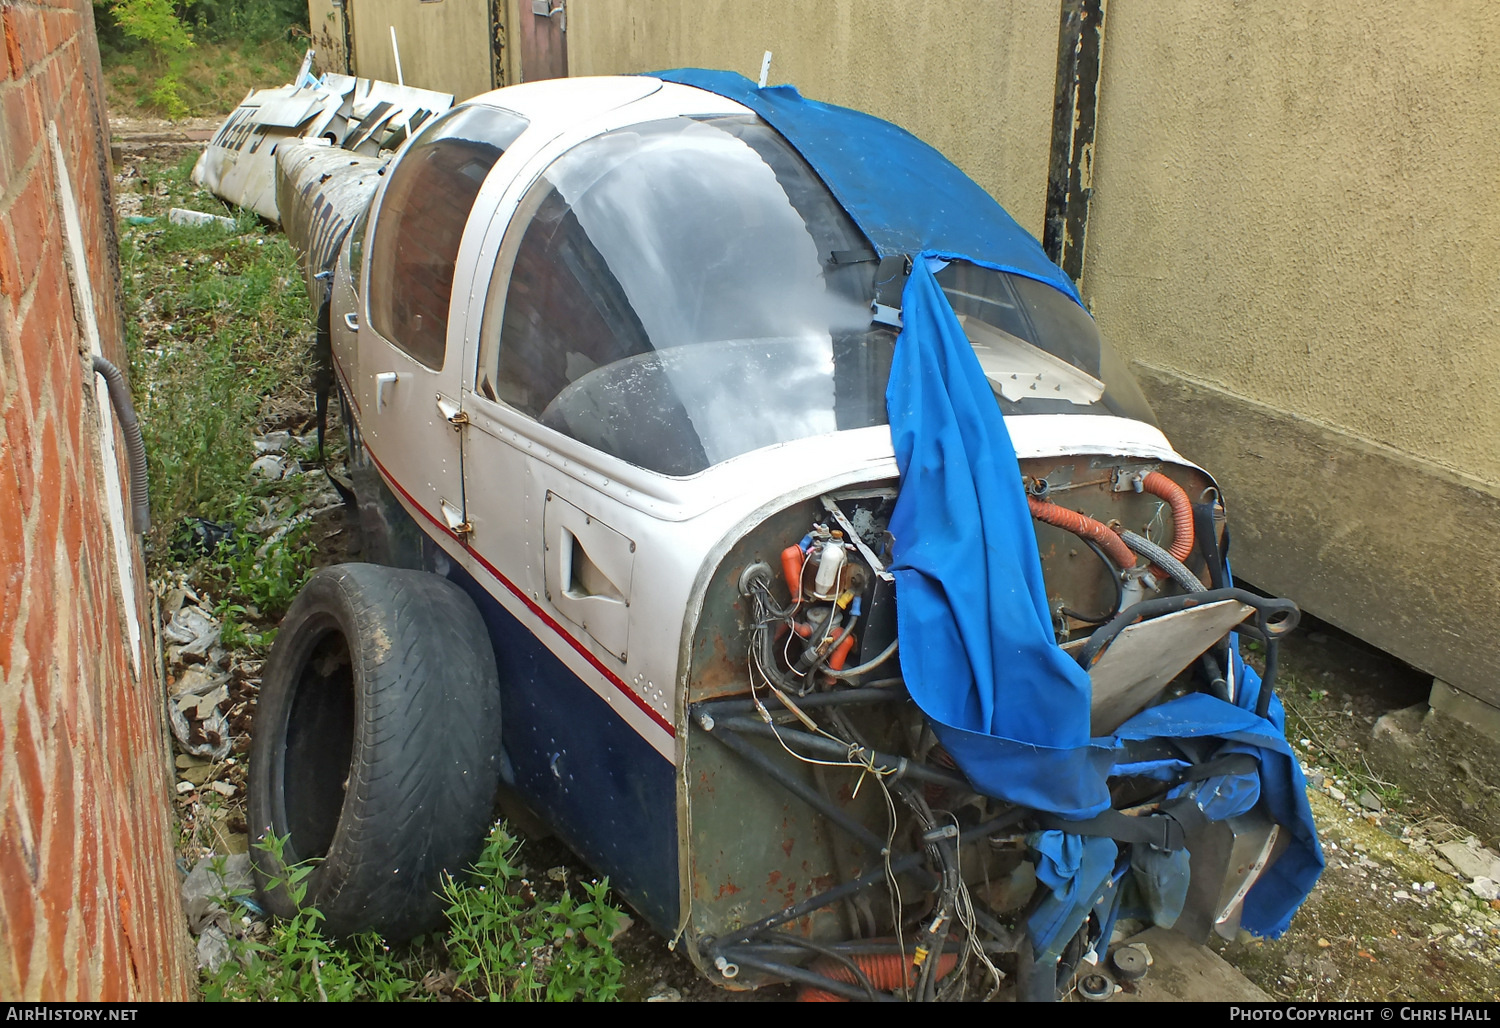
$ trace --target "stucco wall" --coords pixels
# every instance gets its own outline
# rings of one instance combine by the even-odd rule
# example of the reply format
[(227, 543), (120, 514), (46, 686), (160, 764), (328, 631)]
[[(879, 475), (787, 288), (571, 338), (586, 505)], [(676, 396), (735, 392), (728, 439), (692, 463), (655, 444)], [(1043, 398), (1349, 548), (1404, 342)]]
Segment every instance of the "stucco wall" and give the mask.
[(344, 20), (345, 8), (341, 0), (309, 0), (309, 21), (311, 37), (309, 44), (315, 51), (314, 71), (319, 74), (328, 72), (345, 73), (348, 68)]
[(1352, 9), (1311, 3), (1263, 5), (1197, 0), (1175, 5), (1112, 4), (1102, 70), (1091, 217), (1082, 290), (1104, 331), (1132, 357), (1171, 437), (1187, 454), (1214, 470), (1235, 506), (1237, 572), (1495, 706), (1500, 701), (1490, 642), (1500, 630), (1500, 554), (1477, 540), (1500, 504), (1500, 215), (1491, 180), (1500, 152), (1493, 114), (1500, 106), (1500, 6), (1476, 0), (1433, 6), (1378, 2)]
[(1495, 113), (1500, 104), (1500, 5), (1478, 0), (1431, 6), (1379, 1), (1352, 9), (1326, 4), (1236, 4), (1199, 0), (1181, 5), (1112, 4), (1104, 54), (1085, 292), (1103, 329), (1135, 356), (1476, 478), (1500, 487), (1500, 205), (1494, 201), (1493, 174), (1500, 161)]
[[(409, 0), (357, 0), (348, 8), (352, 11), (354, 68), (359, 76), (396, 82), (397, 76), (389, 29), (395, 28), (406, 85), (454, 93), (459, 101), (492, 89), (491, 0), (440, 0), (424, 4)], [(310, 14), (315, 16), (323, 3), (310, 4)]]
[(886, 0), (827, 0), (818, 4), (732, 0), (569, 0), (568, 43), (571, 75), (622, 74), (685, 66), (731, 69), (756, 80), (766, 49), (774, 53), (769, 82), (794, 84), (805, 96), (865, 110), (903, 126), (947, 155), (1001, 202), (1029, 232), (1041, 236), (1052, 116), (1059, 11), (1056, 1), (930, 0), (894, 4)]

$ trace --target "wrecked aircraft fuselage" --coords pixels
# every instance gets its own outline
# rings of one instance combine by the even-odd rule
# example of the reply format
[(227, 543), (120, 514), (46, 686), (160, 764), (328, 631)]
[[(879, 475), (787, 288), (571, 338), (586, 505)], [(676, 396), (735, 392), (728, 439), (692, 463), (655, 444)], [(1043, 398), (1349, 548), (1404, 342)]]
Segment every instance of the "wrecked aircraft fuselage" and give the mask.
[(454, 96), (395, 84), (331, 73), (313, 82), (250, 91), (210, 140), (192, 171), (192, 180), (232, 204), (253, 210), (271, 222), (281, 221), (276, 194), (276, 151), (279, 144), (289, 140), (318, 140), (354, 156), (373, 158), (396, 148), (430, 118), (451, 108)]
[[(1049, 998), (1126, 917), (1175, 925), (1200, 940), (1213, 929), (1279, 931), (1322, 865), (1267, 687), (1239, 661), (1234, 632), (1274, 645), (1296, 620), (1296, 607), (1232, 588), (1223, 556), (1226, 507), (1211, 476), (1172, 450), (1126, 371), (1041, 250), (948, 163), (888, 124), (701, 72), (655, 77), (554, 80), (488, 93), (423, 126), (388, 166), (312, 138), (278, 143), (279, 211), (306, 264), (350, 441), (350, 467), (370, 560), (446, 578), (474, 605), (495, 665), (466, 684), (503, 710), (493, 770), (435, 750), (432, 774), (495, 775), (717, 983), (736, 988), (789, 980), (837, 997), (982, 995), (1012, 975), (1023, 997)], [(341, 632), (350, 667), (376, 658), (332, 606), (321, 622), (307, 608), (289, 614), (264, 687), (285, 694), (257, 735), (251, 795), (256, 829), (289, 836), (287, 856), (357, 864), (353, 811), (367, 742), (344, 743), (350, 791), (308, 802), (294, 736), (342, 665), (319, 648)], [(956, 453), (923, 463), (915, 358), (961, 341), (947, 387), (956, 409), (980, 397), (979, 428), (957, 421), (954, 433), (989, 432), (994, 455), (960, 476)], [(977, 502), (977, 521), (938, 557), (961, 556), (949, 596), (978, 595), (994, 614), (935, 665), (922, 633), (952, 614), (918, 596), (921, 539)], [(410, 932), (439, 857), (422, 856), (398, 916), (346, 883), (328, 886), (331, 924)], [(955, 490), (927, 521), (901, 521), (920, 467)], [(819, 143), (843, 133), (889, 133), (856, 163)], [(999, 546), (996, 527), (1020, 517), (1022, 545)], [(931, 680), (935, 666), (968, 668), (970, 685)], [(352, 671), (347, 689), (376, 688)]]

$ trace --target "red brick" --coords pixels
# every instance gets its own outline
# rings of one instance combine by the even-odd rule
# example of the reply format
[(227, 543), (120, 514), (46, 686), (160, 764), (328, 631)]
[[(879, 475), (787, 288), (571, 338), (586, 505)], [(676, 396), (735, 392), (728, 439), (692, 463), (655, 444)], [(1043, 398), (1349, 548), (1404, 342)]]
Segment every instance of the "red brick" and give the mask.
[[(47, 177), (39, 166), (27, 178), (20, 193), (13, 202), (8, 212), (12, 243), (15, 248), (15, 261), (21, 273), (22, 290), (28, 288), (32, 280), (47, 275), (42, 263), (47, 244), (49, 198), (46, 192)], [(7, 104), (7, 119), (11, 113)]]
[(22, 170), (31, 159), (42, 133), (42, 125), (36, 100), (29, 88), (11, 88), (4, 96), (3, 112), (6, 137), (6, 146), (13, 175), (19, 177)]
[(7, 65), (10, 77), (19, 78), (24, 74), (25, 66), (20, 39), (17, 33), (13, 9), (7, 9), (0, 30), (3, 34)]
[[(11, 742), (12, 764), (17, 775), (12, 782), (12, 796), (16, 809), (26, 821), (27, 837), (35, 843), (39, 840), (45, 784), (40, 759), (32, 732), (34, 719), (23, 701), (18, 707), (15, 734)], [(34, 883), (36, 879), (36, 869), (32, 867), (27, 878)]]
[(22, 510), (29, 510), (35, 477), (32, 472), (32, 438), (31, 421), (26, 411), (26, 404), (18, 397), (14, 397), (4, 413), (5, 431), (14, 455), (14, 465)]
[[(96, 742), (94, 734), (81, 731), (80, 720), (78, 654), (75, 632), (76, 618), (66, 616), (59, 618), (55, 632), (51, 662), (52, 703), (48, 709), (55, 736), (61, 735), (59, 745), (65, 748), (76, 748), (83, 756), (86, 765), (90, 746)], [(79, 605), (76, 590), (71, 590), (66, 594), (68, 601), (58, 605), (68, 610), (93, 609)], [(65, 557), (64, 569), (69, 566)]]
[(55, 416), (47, 412), (39, 434), (40, 458), (38, 462), (32, 506), (23, 510), (23, 516), (30, 519), (35, 511), (40, 513), (34, 530), (36, 534), (31, 543), (31, 557), (38, 568), (46, 566), (49, 580), (56, 563), (55, 551), (61, 504), (62, 468), (60, 462)]
[(79, 335), (74, 320), (71, 289), (64, 282), (54, 284), (46, 291), (53, 294), (55, 321), (51, 332), (49, 400), (49, 408), (60, 421), (65, 417), (66, 398), (77, 395), (82, 386), (79, 356)]
[(48, 924), (46, 952), (44, 968), (39, 988), (42, 996), (68, 999), (72, 997), (67, 984), (67, 969), (64, 961), (63, 948), (65, 924)]
[[(58, 11), (45, 13), (42, 17), (44, 37), (49, 51), (56, 52), (77, 35), (79, 27), (79, 16), (73, 12)], [(76, 57), (68, 62), (75, 67), (78, 62)]]
[(67, 747), (54, 738), (52, 749), (53, 769), (46, 805), (49, 828), (41, 863), (42, 873), (40, 903), (44, 917), (53, 929), (66, 928), (73, 907), (76, 887), (75, 836), (79, 827), (75, 799), (73, 764)]
[(14, 959), (17, 980), (24, 982), (28, 974), (35, 929), (35, 899), (32, 883), (32, 867), (22, 847), (20, 829), (8, 819), (0, 824), (0, 900), (3, 904), (5, 925), (6, 945), (0, 952), (8, 949)]
[(83, 495), (77, 472), (70, 470), (64, 494), (64, 509), (61, 517), (64, 552), (66, 557), (76, 569), (83, 569), (85, 565), (83, 558), (82, 536), (84, 521), (86, 516), (81, 502)]
[[(69, 74), (69, 65), (63, 60), (48, 56), (45, 65), (45, 91), (44, 108), (49, 111), (47, 120), (57, 121), (63, 113), (59, 108), (66, 91)], [(76, 63), (70, 69), (76, 73)]]
[(20, 54), (23, 68), (28, 69), (41, 63), (48, 56), (48, 48), (42, 29), (41, 21), (36, 12), (8, 6), (4, 9), (4, 16), (7, 50), (11, 49), (11, 40), (14, 39), (16, 48)]
[(80, 377), (84, 379), (79, 388), (64, 390), (62, 398), (61, 414), (67, 431), (66, 449), (78, 465), (80, 486), (84, 486), (86, 481), (84, 472), (89, 463), (86, 456), (89, 451), (85, 447), (86, 429), (85, 431), (86, 411), (84, 401), (85, 389), (92, 396), (92, 381), (80, 371)]
[[(18, 307), (20, 299), (25, 290), (21, 269), (17, 262), (17, 254), (7, 223), (8, 219), (0, 218), (0, 294), (9, 299), (12, 314)], [(0, 196), (4, 195), (3, 183), (0, 183)]]
[(23, 527), (19, 495), (20, 491), (13, 462), (16, 454), (7, 447), (5, 440), (0, 440), (0, 679), (9, 674), (9, 643), (20, 604), (25, 562)]
[[(78, 910), (82, 926), (84, 943), (93, 954), (98, 952), (100, 937), (100, 904), (97, 848), (98, 840), (85, 834), (85, 843), (79, 856), (78, 878), (81, 885)], [(97, 812), (95, 808), (98, 800), (97, 796), (79, 812), (79, 818), (96, 824)]]
[(34, 553), (29, 560), (25, 587), (27, 591), (27, 616), (23, 636), (23, 644), (30, 661), (31, 674), (39, 676), (44, 673), (51, 654), (56, 616), (53, 575), (55, 563), (51, 556), (40, 558)]
[[(36, 422), (40, 422), (52, 406), (47, 381), (54, 332), (55, 298), (51, 302), (51, 318), (43, 303), (34, 302), (41, 299), (46, 288), (40, 287), (33, 291), (34, 300), (24, 315), (17, 337), (16, 355), (26, 371), (26, 398)], [(33, 424), (33, 435), (39, 434), (39, 425)], [(28, 454), (34, 464), (35, 452)]]
[(140, 992), (140, 974), (146, 953), (140, 949), (141, 942), (133, 915), (132, 900), (132, 886), (126, 875), (124, 865), (119, 865), (116, 870), (115, 889), (116, 901), (124, 943), (124, 958), (126, 974), (124, 983), (129, 994), (137, 996)]
[(126, 985), (127, 974), (122, 957), (123, 939), (117, 923), (110, 920), (104, 927), (101, 944), (100, 979), (99, 998), (106, 1002), (121, 1002), (132, 997)]

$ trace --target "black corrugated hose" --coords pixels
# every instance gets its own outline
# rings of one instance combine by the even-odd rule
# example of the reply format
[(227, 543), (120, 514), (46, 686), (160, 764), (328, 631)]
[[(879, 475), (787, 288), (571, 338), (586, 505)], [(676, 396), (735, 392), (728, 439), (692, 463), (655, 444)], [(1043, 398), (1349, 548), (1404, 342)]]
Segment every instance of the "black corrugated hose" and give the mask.
[(128, 387), (120, 370), (104, 357), (96, 355), (92, 358), (94, 371), (103, 376), (107, 384), (110, 399), (124, 435), (130, 466), (131, 501), (134, 530), (137, 534), (144, 534), (149, 528), (150, 521), (148, 496), (146, 455), (142, 436)]

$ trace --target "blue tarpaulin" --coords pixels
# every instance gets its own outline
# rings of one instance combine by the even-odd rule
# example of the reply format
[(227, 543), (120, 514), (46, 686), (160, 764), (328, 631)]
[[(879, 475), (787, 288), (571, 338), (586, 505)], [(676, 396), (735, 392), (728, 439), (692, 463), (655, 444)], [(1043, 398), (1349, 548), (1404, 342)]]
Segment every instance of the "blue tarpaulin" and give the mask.
[[(1248, 893), (1242, 923), (1253, 932), (1275, 936), (1283, 932), (1324, 866), (1298, 765), (1285, 741), (1280, 704), (1272, 699), (1268, 721), (1253, 714), (1260, 681), (1235, 652), (1236, 704), (1197, 693), (1142, 711), (1106, 738), (1090, 738), (1090, 683), (1087, 673), (1056, 644), (1031, 516), (1023, 493), (1019, 465), (991, 387), (934, 273), (945, 260), (961, 260), (1047, 282), (1077, 301), (1072, 283), (995, 201), (936, 151), (896, 126), (857, 112), (804, 99), (789, 85), (761, 89), (735, 73), (680, 69), (655, 76), (706, 89), (745, 104), (778, 130), (819, 174), (881, 255), (903, 254), (913, 258), (886, 399), (901, 484), (891, 523), (901, 665), (908, 689), (961, 769), (982, 793), (1075, 820), (1107, 810), (1109, 776), (1179, 770), (1181, 761), (1135, 763), (1126, 748), (1134, 740), (1208, 738), (1259, 759), (1259, 777), (1195, 784), (1193, 794), (1210, 819), (1241, 814), (1263, 797), (1272, 815), (1291, 837), (1291, 846)], [(1030, 923), (1039, 952), (1050, 954), (1123, 873), (1113, 843), (1052, 830), (1037, 834), (1038, 870), (1054, 897)], [(1157, 890), (1157, 903), (1171, 905), (1170, 890)]]
[(1047, 283), (1077, 301), (1073, 283), (993, 198), (931, 146), (894, 124), (857, 111), (806, 99), (791, 84), (757, 88), (753, 82), (734, 72), (686, 68), (652, 73), (652, 77), (705, 89), (745, 105), (771, 124), (811, 165), (881, 256), (912, 255), (926, 251), (942, 251), (986, 262)]

